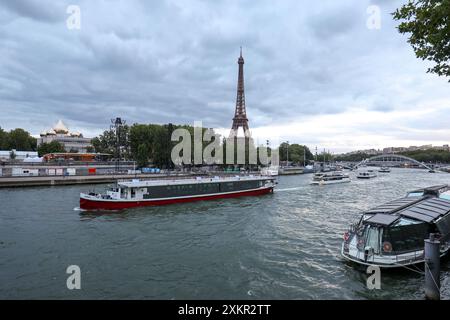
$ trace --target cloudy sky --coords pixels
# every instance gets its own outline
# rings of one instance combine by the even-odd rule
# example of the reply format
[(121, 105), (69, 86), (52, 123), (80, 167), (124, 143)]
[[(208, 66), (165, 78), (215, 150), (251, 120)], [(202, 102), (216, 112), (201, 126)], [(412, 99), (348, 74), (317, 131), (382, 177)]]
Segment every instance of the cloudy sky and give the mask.
[[(62, 119), (70, 129), (83, 132), (87, 136), (97, 135), (108, 127), (111, 118), (121, 116), (131, 123), (164, 123), (191, 124), (195, 121), (202, 121), (204, 126), (227, 132), (234, 114), (239, 46), (243, 47), (245, 62), (245, 78), (247, 110), (253, 135), (273, 142), (287, 140), (337, 152), (374, 147), (419, 145), (431, 143), (437, 145), (450, 142), (450, 85), (446, 79), (426, 73), (427, 63), (415, 58), (405, 36), (399, 34), (390, 13), (407, 0), (329, 0), (319, 1), (279, 0), (164, 0), (153, 1), (73, 0), (3, 0), (0, 5), (0, 127), (7, 129), (22, 127), (35, 135)], [(81, 11), (81, 29), (68, 29), (68, 5), (78, 5)], [(381, 10), (380, 29), (368, 28), (367, 23), (373, 17), (368, 7), (376, 4)]]

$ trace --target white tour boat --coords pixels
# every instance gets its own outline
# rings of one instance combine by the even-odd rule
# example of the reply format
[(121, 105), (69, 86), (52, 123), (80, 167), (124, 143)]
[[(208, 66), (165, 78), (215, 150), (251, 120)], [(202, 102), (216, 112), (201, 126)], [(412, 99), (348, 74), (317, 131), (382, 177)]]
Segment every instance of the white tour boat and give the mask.
[(279, 174), (279, 167), (277, 166), (271, 166), (269, 167), (265, 167), (261, 169), (261, 174), (265, 176), (278, 176)]
[(435, 234), (441, 243), (440, 252), (441, 256), (445, 255), (450, 250), (450, 189), (448, 185), (439, 185), (410, 192), (404, 197), (363, 212), (358, 222), (350, 226), (349, 230), (345, 233), (341, 253), (345, 259), (362, 265), (371, 265), (388, 268), (405, 266), (424, 262), (424, 240), (428, 238), (430, 234)]
[(314, 174), (311, 184), (316, 185), (324, 185), (342, 183), (350, 182), (351, 181), (349, 175), (345, 174), (341, 172), (324, 172), (326, 173), (321, 172), (323, 173), (318, 173)]

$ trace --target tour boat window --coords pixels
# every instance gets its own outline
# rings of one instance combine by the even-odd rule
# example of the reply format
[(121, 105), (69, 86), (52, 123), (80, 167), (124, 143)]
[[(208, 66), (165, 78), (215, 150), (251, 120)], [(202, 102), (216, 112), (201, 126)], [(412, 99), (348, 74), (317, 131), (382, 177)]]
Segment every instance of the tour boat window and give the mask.
[(423, 223), (423, 222), (406, 218), (403, 217), (397, 221), (394, 225), (395, 226), (401, 226), (414, 224), (418, 224)]
[(423, 196), (423, 192), (410, 192), (412, 193), (408, 193), (407, 197), (416, 197)]
[(374, 253), (379, 253), (379, 229), (378, 227), (370, 226), (367, 230), (366, 247), (371, 247), (374, 251)]
[(440, 194), (439, 198), (447, 200), (450, 200), (450, 194), (449, 192), (445, 192), (445, 193)]
[(436, 220), (436, 225), (442, 236), (441, 241), (445, 241), (449, 239), (450, 237), (450, 215), (448, 215), (441, 218), (437, 221)]
[(419, 224), (414, 224), (399, 226), (389, 227), (384, 229), (383, 236), (383, 242), (387, 241), (391, 243), (393, 252), (401, 252), (414, 251), (423, 249), (424, 245), (424, 240), (428, 235), (430, 231), (429, 229), (429, 225), (425, 223), (417, 223)]

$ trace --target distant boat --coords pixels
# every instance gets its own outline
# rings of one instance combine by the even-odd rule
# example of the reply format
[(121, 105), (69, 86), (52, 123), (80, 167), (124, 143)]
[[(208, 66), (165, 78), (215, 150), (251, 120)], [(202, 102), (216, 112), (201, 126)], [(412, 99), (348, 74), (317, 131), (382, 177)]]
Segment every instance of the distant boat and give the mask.
[(301, 167), (293, 166), (289, 166), (287, 167), (280, 167), (279, 171), (279, 175), (290, 175), (301, 174), (305, 171), (302, 170), (305, 168)]
[(326, 173), (318, 173), (314, 174), (311, 184), (316, 185), (324, 185), (342, 183), (350, 182), (351, 181), (348, 175), (341, 172), (328, 172)]
[(378, 171), (378, 172), (383, 173), (389, 173), (391, 172), (390, 168), (386, 167), (381, 167)]
[(279, 172), (279, 167), (277, 166), (271, 166), (269, 167), (265, 167), (261, 169), (261, 174), (265, 176), (278, 176)]
[(377, 176), (373, 171), (373, 170), (369, 171), (366, 171), (360, 172), (357, 174), (357, 178), (362, 179), (366, 179), (375, 178)]
[(308, 165), (304, 167), (303, 172), (304, 173), (314, 173), (315, 169), (314, 171), (314, 166), (310, 165)]

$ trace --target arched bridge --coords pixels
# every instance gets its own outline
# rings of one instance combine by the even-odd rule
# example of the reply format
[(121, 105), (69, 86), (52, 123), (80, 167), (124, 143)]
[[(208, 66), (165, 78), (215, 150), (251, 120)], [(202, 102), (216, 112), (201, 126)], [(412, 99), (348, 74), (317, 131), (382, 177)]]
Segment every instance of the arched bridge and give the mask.
[(382, 166), (389, 166), (393, 167), (398, 166), (404, 166), (409, 164), (413, 164), (424, 169), (433, 170), (432, 168), (425, 164), (409, 157), (401, 155), (391, 154), (384, 154), (382, 155), (378, 155), (364, 160), (360, 162), (356, 165), (357, 167), (363, 165), (369, 165), (367, 164)]

